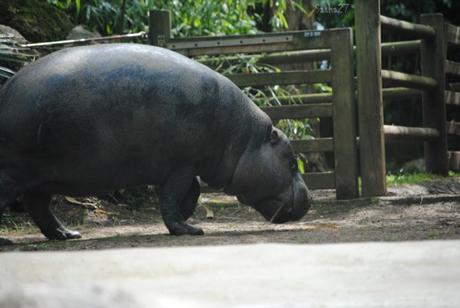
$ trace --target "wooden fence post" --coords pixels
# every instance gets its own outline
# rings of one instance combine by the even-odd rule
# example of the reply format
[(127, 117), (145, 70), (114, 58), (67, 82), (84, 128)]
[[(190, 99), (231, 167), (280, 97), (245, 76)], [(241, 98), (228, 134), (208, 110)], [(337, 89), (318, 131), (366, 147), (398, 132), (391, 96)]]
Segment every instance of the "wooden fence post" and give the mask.
[(166, 42), (171, 38), (171, 25), (170, 12), (167, 10), (151, 10), (149, 13), (149, 44), (157, 46), (164, 47)]
[(366, 197), (382, 195), (386, 194), (386, 181), (385, 148), (383, 126), (383, 105), (382, 90), (381, 67), (381, 40), (380, 17), (380, 0), (356, 0), (355, 5), (356, 56), (357, 64), (358, 92), (358, 104), (360, 160), (362, 183), (362, 195)]
[(335, 174), (336, 193), (337, 199), (350, 199), (359, 197), (358, 177), (358, 156), (356, 138), (356, 113), (354, 75), (353, 54), (353, 37), (352, 28), (340, 30), (335, 30), (331, 42), (332, 85), (333, 91), (333, 116), (334, 138)]
[(429, 91), (425, 91), (422, 97), (423, 109), (423, 126), (438, 129), (440, 137), (433, 141), (425, 142), (425, 154), (426, 170), (431, 173), (447, 176), (449, 167), (447, 141), (446, 120), (445, 93), (445, 63), (447, 55), (444, 28), (444, 20), (442, 14), (425, 14), (421, 16), (421, 23), (431, 26), (435, 29), (436, 35), (430, 39), (425, 39), (422, 41), (421, 56), (421, 72), (423, 76), (431, 77), (437, 81), (437, 87)]

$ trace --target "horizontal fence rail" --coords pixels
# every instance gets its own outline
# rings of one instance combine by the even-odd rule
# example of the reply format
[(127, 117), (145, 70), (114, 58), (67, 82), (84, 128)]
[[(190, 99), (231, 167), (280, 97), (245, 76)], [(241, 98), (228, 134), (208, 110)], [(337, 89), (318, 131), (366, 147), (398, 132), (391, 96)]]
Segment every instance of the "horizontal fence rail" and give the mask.
[(322, 172), (318, 173), (314, 172), (310, 173), (302, 174), (302, 177), (310, 189), (329, 189), (337, 187), (335, 182), (336, 178), (335, 172), (331, 171), (328, 172)]
[(460, 27), (449, 24), (447, 26), (447, 42), (451, 44), (458, 45), (460, 46)]
[(333, 138), (318, 138), (320, 139), (302, 140), (291, 140), (291, 143), (293, 147), (296, 152), (306, 153), (311, 152), (332, 152), (334, 149), (334, 145)]
[(418, 24), (400, 20), (380, 15), (380, 21), (382, 29), (393, 31), (402, 32), (406, 33), (418, 38), (431, 38), (435, 36), (436, 32), (432, 27), (425, 25)]
[(313, 70), (309, 71), (292, 71), (276, 73), (267, 73), (245, 74), (234, 74), (226, 76), (237, 85), (241, 87), (254, 86), (279, 85), (305, 84), (312, 83), (326, 83), (331, 82), (331, 72), (328, 70)]
[(447, 129), (448, 134), (460, 136), (460, 122), (451, 121), (446, 123)]
[(328, 103), (332, 102), (332, 93), (316, 93), (314, 94), (307, 94), (291, 95), (287, 97), (272, 98), (274, 97), (267, 98), (259, 98), (254, 100), (254, 102), (258, 103), (267, 102), (265, 101), (272, 102), (283, 104), (287, 104), (293, 102), (301, 104), (309, 104), (324, 103)]
[(445, 65), (445, 70), (446, 74), (456, 75), (460, 75), (460, 63), (452, 61), (446, 60)]
[(297, 105), (288, 105), (268, 107), (261, 107), (262, 110), (268, 114), (273, 121), (284, 119), (302, 119), (309, 118), (324, 117), (328, 118), (332, 117), (332, 103), (322, 103), (320, 104), (311, 104), (305, 105), (301, 104)]
[(460, 92), (460, 83), (452, 82), (453, 83), (449, 83), (448, 86), (448, 90)]
[(426, 141), (437, 140), (440, 136), (439, 131), (435, 129), (431, 128), (414, 127), (410, 127), (391, 125), (384, 125), (384, 133), (386, 142), (399, 141), (403, 141), (407, 142), (408, 141), (413, 142)]
[(421, 89), (431, 89), (437, 87), (437, 81), (433, 78), (416, 75), (403, 73), (401, 72), (386, 70), (381, 70), (381, 74), (384, 85), (397, 85), (410, 88)]
[(242, 61), (252, 59), (256, 57), (258, 64), (264, 64), (276, 66), (277, 65), (300, 63), (304, 63), (325, 60), (330, 60), (330, 50), (326, 49), (317, 49), (315, 50), (304, 50), (284, 52), (277, 52), (268, 54), (254, 55), (241, 54), (236, 56), (232, 55), (223, 57), (198, 59), (199, 62), (213, 68), (223, 63), (226, 66), (236, 65)]
[[(257, 63), (274, 65), (311, 62), (315, 61), (330, 60), (331, 49), (314, 49), (312, 50), (300, 50), (274, 53), (261, 55), (257, 57)], [(421, 40), (411, 40), (413, 41), (389, 42), (382, 43), (382, 55), (386, 56), (394, 54), (403, 54), (420, 52)], [(233, 65), (238, 63), (242, 60), (247, 60), (253, 57), (249, 55), (241, 55), (239, 56), (228, 56), (224, 58), (219, 58), (219, 63), (224, 60), (229, 65)], [(217, 59), (204, 59), (199, 61), (204, 64), (212, 67), (214, 62), (215, 64)], [(356, 51), (356, 45), (352, 50)]]
[(385, 56), (393, 54), (398, 54), (415, 53), (420, 52), (421, 44), (421, 40), (413, 40), (411, 41), (389, 42), (385, 42), (381, 44), (381, 51), (383, 56)]
[(330, 49), (315, 49), (313, 50), (306, 50), (287, 52), (280, 54), (270, 54), (263, 56), (258, 59), (258, 63), (263, 63), (273, 65), (281, 64), (300, 63), (312, 62), (314, 61), (329, 60), (331, 52)]
[(202, 55), (222, 55), (240, 53), (260, 53), (314, 49), (327, 49), (334, 30), (328, 31), (299, 31), (276, 33), (269, 33), (257, 35), (248, 35), (212, 37), (202, 37), (171, 39), (166, 40), (164, 47), (174, 50), (190, 57)]
[(446, 104), (451, 105), (455, 105), (460, 106), (460, 92), (446, 91), (445, 90)]
[(419, 97), (422, 95), (422, 91), (417, 89), (408, 88), (402, 87), (394, 87), (392, 88), (386, 88), (382, 89), (383, 97), (385, 99), (400, 98), (415, 97)]
[[(330, 59), (330, 49), (314, 49), (312, 50), (302, 50), (294, 51), (279, 53), (275, 53), (263, 55), (257, 57), (257, 62), (266, 64), (275, 65), (280, 64), (301, 63), (317, 61)], [(230, 63), (236, 63), (242, 60), (251, 58), (251, 56), (240, 56), (238, 57), (227, 57), (225, 61), (230, 61)]]
[[(334, 171), (328, 171), (324, 172), (313, 172), (305, 173), (301, 174), (301, 176), (305, 182), (309, 189), (313, 190), (322, 189), (334, 189), (336, 186), (335, 181), (336, 175)], [(219, 192), (222, 190), (211, 188), (205, 184), (199, 188), (202, 193), (212, 193)]]
[[(331, 49), (314, 49), (312, 50), (300, 50), (274, 53), (258, 56), (257, 61), (259, 63), (274, 65), (296, 63), (301, 63), (325, 60), (330, 60)], [(421, 40), (413, 40), (411, 41), (389, 42), (382, 43), (382, 55), (386, 56), (394, 54), (403, 54), (420, 52)], [(228, 64), (233, 65), (238, 63), (242, 60), (246, 60), (251, 58), (254, 56), (244, 55), (238, 56), (229, 56), (220, 59)], [(214, 59), (204, 59), (199, 62), (210, 66), (217, 61)], [(354, 53), (356, 50), (356, 46), (353, 47)]]

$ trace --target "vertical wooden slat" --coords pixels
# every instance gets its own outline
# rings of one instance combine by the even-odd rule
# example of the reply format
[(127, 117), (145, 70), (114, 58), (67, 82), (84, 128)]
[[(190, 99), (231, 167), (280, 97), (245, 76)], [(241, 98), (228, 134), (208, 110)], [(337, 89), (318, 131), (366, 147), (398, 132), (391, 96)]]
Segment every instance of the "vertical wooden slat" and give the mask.
[(171, 25), (170, 12), (167, 10), (151, 10), (149, 13), (149, 41), (151, 45), (163, 47), (165, 46), (167, 41), (171, 38)]
[(358, 156), (356, 142), (356, 113), (354, 79), (353, 50), (353, 36), (351, 28), (333, 32), (335, 33), (331, 41), (332, 84), (333, 90), (333, 113), (335, 168), (336, 193), (337, 199), (349, 199), (359, 197), (358, 176)]
[(422, 75), (435, 79), (438, 83), (436, 88), (425, 92), (422, 97), (424, 126), (437, 129), (441, 136), (436, 140), (425, 143), (425, 159), (427, 171), (433, 173), (447, 176), (449, 167), (447, 143), (446, 122), (445, 91), (445, 72), (446, 48), (444, 29), (444, 22), (442, 14), (425, 14), (421, 16), (421, 23), (428, 25), (434, 28), (436, 32), (435, 38), (422, 40), (421, 57), (421, 69)]
[(386, 193), (385, 147), (383, 129), (383, 106), (382, 91), (381, 68), (381, 43), (380, 16), (380, 0), (356, 0), (355, 5), (356, 52), (358, 87), (358, 109), (359, 125), (360, 147), (360, 161), (362, 181), (362, 195), (366, 197), (382, 195)]

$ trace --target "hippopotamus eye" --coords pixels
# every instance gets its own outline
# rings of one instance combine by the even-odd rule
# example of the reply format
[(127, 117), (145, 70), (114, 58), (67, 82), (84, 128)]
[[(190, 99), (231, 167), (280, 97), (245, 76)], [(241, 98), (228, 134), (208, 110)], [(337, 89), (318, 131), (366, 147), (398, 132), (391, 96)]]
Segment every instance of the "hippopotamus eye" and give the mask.
[(270, 143), (272, 144), (276, 144), (280, 139), (280, 137), (277, 130), (273, 129), (271, 132), (270, 137)]

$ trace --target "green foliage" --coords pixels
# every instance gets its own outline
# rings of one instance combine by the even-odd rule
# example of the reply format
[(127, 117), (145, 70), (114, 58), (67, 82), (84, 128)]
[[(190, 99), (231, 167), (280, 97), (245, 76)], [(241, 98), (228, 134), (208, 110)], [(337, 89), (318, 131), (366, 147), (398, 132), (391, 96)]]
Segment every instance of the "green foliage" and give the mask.
[[(251, 34), (257, 33), (256, 22), (261, 20), (262, 16), (255, 12), (256, 6), (270, 5), (272, 14), (270, 22), (274, 30), (287, 29), (288, 25), (285, 15), (289, 0), (227, 0), (223, 1), (201, 0), (187, 0), (183, 1), (175, 0), (118, 0), (114, 1), (102, 0), (89, 0), (85, 1), (75, 0), (46, 0), (51, 4), (67, 12), (73, 19), (75, 23), (84, 24), (93, 30), (97, 30), (103, 35), (112, 35), (116, 29), (124, 29), (131, 33), (145, 30), (148, 25), (148, 12), (153, 9), (165, 9), (170, 11), (172, 15), (172, 36), (177, 37), (212, 35)], [(300, 0), (293, 0), (294, 9), (303, 10)], [(119, 25), (120, 21), (124, 25)]]
[(124, 24), (122, 28), (131, 32), (144, 31), (148, 25), (148, 12), (152, 9), (166, 9), (171, 11), (173, 25), (172, 34), (177, 37), (203, 35), (249, 34), (256, 33), (255, 20), (248, 15), (247, 10), (256, 1), (235, 1), (231, 0), (222, 2), (207, 0), (186, 1), (148, 0), (119, 0), (115, 1), (97, 0), (92, 0), (81, 2), (77, 0), (49, 0), (47, 1), (70, 14), (76, 23), (84, 24), (104, 35), (111, 35), (118, 26), (120, 19)]
[[(435, 0), (415, 1), (381, 0), (381, 14), (390, 17), (416, 22), (418, 21), (418, 16), (423, 13), (431, 13), (449, 10), (454, 7), (456, 1), (452, 0)], [(315, 19), (327, 28), (342, 27), (354, 27), (354, 1), (350, 0), (315, 0)]]
[(197, 0), (195, 1), (175, 1), (162, 3), (160, 8), (169, 9), (172, 13), (173, 31), (173, 35), (180, 36), (213, 35), (250, 34), (256, 32), (255, 21), (247, 14), (247, 9), (250, 4), (248, 0), (234, 1), (223, 1)]
[(390, 186), (400, 186), (406, 184), (415, 184), (419, 183), (426, 182), (435, 178), (435, 177), (437, 177), (432, 174), (428, 173), (412, 173), (408, 174), (402, 173), (399, 173), (395, 174), (388, 174), (387, 177), (387, 185)]
[(431, 13), (436, 12), (442, 7), (451, 8), (454, 1), (452, 0), (436, 0), (414, 1), (407, 1), (403, 2), (395, 0), (381, 0), (381, 13), (388, 16), (392, 17), (411, 21), (416, 22), (418, 21), (418, 16), (423, 13)]

